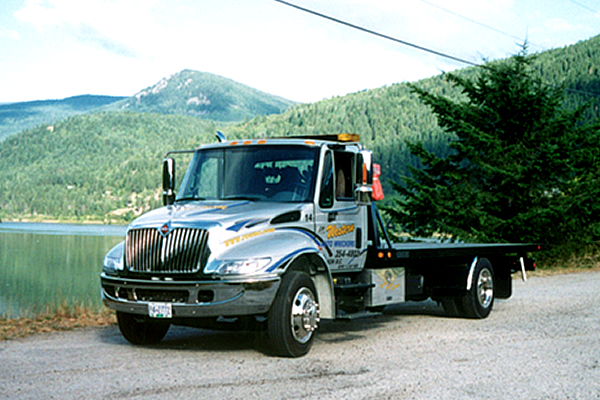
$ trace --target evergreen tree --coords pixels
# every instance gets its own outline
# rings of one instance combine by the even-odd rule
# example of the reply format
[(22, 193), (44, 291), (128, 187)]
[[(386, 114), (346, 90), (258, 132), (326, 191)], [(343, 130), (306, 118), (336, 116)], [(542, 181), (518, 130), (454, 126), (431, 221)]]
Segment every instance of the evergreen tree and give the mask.
[(584, 123), (585, 106), (570, 111), (562, 108), (563, 90), (546, 84), (535, 75), (531, 66), (534, 58), (527, 55), (525, 45), (522, 51), (510, 59), (481, 68), (476, 76), (470, 78), (449, 74), (446, 78), (462, 91), (462, 99), (455, 100), (425, 91), (414, 85), (410, 87), (435, 114), (441, 127), (445, 130), (451, 151), (447, 157), (440, 157), (427, 150), (419, 143), (409, 143), (410, 150), (422, 160), (423, 170), (412, 168), (412, 177), (403, 177), (404, 185), (393, 183), (394, 188), (403, 196), (385, 210), (406, 229), (416, 235), (447, 234), (456, 239), (480, 241), (519, 242), (528, 241), (561, 244), (575, 240), (594, 240), (599, 233), (600, 211), (597, 200), (598, 190), (600, 136), (598, 123)]

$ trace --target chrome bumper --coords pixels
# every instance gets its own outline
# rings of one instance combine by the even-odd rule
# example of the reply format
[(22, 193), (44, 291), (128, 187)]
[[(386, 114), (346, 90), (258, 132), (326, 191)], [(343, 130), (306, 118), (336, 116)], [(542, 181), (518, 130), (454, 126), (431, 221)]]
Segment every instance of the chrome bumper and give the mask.
[(231, 316), (262, 314), (268, 311), (278, 290), (280, 282), (280, 276), (272, 276), (240, 280), (204, 281), (183, 281), (127, 279), (109, 276), (101, 273), (102, 299), (105, 305), (113, 310), (130, 313), (148, 315), (148, 304), (152, 302), (172, 303), (173, 317), (198, 317)]

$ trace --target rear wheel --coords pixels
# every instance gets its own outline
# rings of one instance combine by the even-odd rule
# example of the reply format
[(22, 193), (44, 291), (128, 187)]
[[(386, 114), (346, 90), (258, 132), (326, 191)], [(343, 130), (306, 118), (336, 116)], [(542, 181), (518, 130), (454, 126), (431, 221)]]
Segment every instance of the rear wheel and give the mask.
[(274, 351), (277, 355), (287, 357), (299, 357), (307, 354), (312, 345), (316, 329), (320, 320), (315, 286), (309, 275), (303, 272), (295, 271), (289, 271), (282, 279), (281, 285), (272, 305), (267, 317), (268, 333)]
[(494, 276), (491, 263), (486, 259), (480, 259), (476, 264), (472, 279), (472, 284), (470, 289), (462, 298), (462, 305), (465, 317), (481, 319), (486, 318), (490, 313), (493, 307), (495, 297), (494, 290)]
[(441, 303), (445, 312), (448, 317), (458, 317), (462, 316), (463, 312), (462, 307), (462, 298), (450, 297), (445, 297), (440, 300)]
[(153, 320), (146, 316), (119, 312), (118, 310), (117, 314), (117, 318), (119, 329), (124, 338), (132, 344), (141, 345), (146, 345), (158, 343), (164, 338), (170, 326), (168, 322)]

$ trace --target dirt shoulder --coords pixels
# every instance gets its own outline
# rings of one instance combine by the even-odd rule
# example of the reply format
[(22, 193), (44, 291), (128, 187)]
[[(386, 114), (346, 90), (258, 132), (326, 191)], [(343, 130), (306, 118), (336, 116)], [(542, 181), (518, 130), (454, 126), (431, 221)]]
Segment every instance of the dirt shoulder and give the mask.
[(77, 309), (73, 310), (61, 310), (31, 318), (0, 318), (0, 340), (6, 340), (25, 337), (38, 334), (51, 332), (72, 330), (82, 328), (108, 326), (116, 323), (116, 318), (114, 312), (109, 310), (95, 311), (83, 309)]

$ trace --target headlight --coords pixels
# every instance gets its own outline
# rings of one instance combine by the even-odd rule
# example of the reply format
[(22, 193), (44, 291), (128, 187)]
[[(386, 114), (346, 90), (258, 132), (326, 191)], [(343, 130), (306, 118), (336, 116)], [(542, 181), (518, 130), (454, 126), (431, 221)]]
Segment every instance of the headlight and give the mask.
[(121, 242), (115, 246), (108, 252), (104, 258), (103, 265), (103, 271), (107, 273), (114, 273), (117, 271), (121, 271), (124, 269), (123, 258), (123, 248), (124, 244)]
[(271, 263), (271, 258), (261, 258), (259, 259), (240, 260), (236, 260), (224, 261), (217, 269), (215, 273), (225, 275), (234, 275), (251, 274), (259, 272), (267, 267)]

